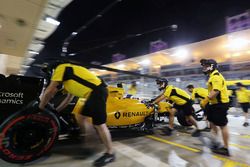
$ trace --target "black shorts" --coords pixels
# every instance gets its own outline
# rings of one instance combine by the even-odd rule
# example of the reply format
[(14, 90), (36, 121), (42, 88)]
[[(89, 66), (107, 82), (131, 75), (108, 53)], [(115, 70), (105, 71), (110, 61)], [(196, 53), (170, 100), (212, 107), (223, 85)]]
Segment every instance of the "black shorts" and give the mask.
[(249, 103), (240, 103), (241, 107), (243, 111), (243, 112), (248, 113), (248, 110), (250, 106)]
[(227, 112), (229, 108), (229, 104), (227, 103), (223, 103), (225, 104), (219, 104), (209, 105), (207, 108), (207, 117), (208, 121), (212, 122), (213, 123), (217, 126), (223, 126), (227, 125), (228, 121), (227, 116)]
[(100, 125), (106, 123), (107, 116), (106, 111), (106, 104), (108, 93), (107, 88), (102, 86), (100, 87), (99, 87), (95, 90), (92, 91), (84, 106), (84, 107), (81, 113), (82, 115), (92, 117), (93, 123), (95, 125)]
[(193, 114), (194, 110), (193, 105), (192, 107), (192, 103), (193, 102), (189, 101), (183, 105), (180, 105), (174, 104), (173, 108), (177, 109), (178, 111), (182, 110), (185, 116), (189, 116)]
[(204, 112), (204, 116), (207, 116), (207, 112), (209, 105), (208, 103), (203, 110)]

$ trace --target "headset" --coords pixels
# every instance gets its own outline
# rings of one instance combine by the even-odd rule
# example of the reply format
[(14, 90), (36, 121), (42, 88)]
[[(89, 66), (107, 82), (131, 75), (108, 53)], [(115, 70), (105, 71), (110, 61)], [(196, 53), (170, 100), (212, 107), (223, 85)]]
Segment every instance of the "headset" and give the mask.
[(168, 80), (164, 78), (159, 78), (161, 79), (156, 79), (156, 84), (158, 85), (158, 89), (161, 91), (165, 89), (168, 84)]
[(203, 65), (203, 70), (202, 70), (205, 75), (206, 75), (212, 72), (218, 68), (217, 63), (214, 59), (201, 59), (200, 61), (202, 67)]

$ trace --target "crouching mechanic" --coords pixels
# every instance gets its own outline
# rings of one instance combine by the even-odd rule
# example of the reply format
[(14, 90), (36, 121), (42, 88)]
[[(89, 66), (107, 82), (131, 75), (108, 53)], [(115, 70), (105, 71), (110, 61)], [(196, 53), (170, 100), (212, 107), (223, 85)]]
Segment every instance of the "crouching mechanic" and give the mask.
[(227, 93), (227, 86), (224, 78), (221, 73), (217, 70), (217, 63), (215, 60), (211, 59), (201, 59), (200, 62), (203, 69), (202, 68), (203, 73), (209, 76), (209, 78), (207, 82), (209, 95), (206, 99), (210, 102), (209, 103), (207, 110), (207, 118), (210, 123), (212, 136), (214, 134), (214, 138), (213, 142), (217, 140), (218, 130), (217, 126), (219, 126), (221, 130), (222, 137), (224, 142), (224, 147), (219, 147), (215, 145), (212, 149), (213, 152), (220, 154), (229, 156), (228, 143), (229, 138), (229, 134), (227, 125), (228, 121), (227, 116), (227, 112), (229, 108), (229, 97)]
[(54, 70), (48, 86), (45, 90), (40, 102), (39, 107), (42, 111), (48, 103), (58, 91), (58, 86), (62, 84), (64, 88), (69, 94), (56, 109), (59, 111), (66, 107), (72, 99), (72, 96), (83, 97), (88, 97), (83, 109), (81, 113), (83, 122), (87, 122), (87, 117), (92, 117), (93, 123), (102, 141), (106, 147), (106, 153), (94, 162), (94, 166), (103, 166), (106, 164), (115, 160), (115, 156), (113, 152), (112, 145), (112, 141), (110, 133), (106, 125), (106, 102), (108, 93), (107, 91), (106, 84), (100, 79), (84, 67), (77, 65), (69, 63), (56, 62), (49, 65), (48, 69)]
[(196, 121), (192, 115), (192, 113), (194, 110), (192, 106), (192, 102), (190, 97), (187, 92), (179, 88), (175, 87), (172, 85), (168, 85), (168, 80), (166, 79), (157, 79), (156, 82), (160, 91), (163, 91), (163, 93), (159, 95), (159, 96), (152, 101), (153, 104), (157, 103), (156, 104), (165, 99), (168, 101), (172, 101), (174, 104), (169, 113), (169, 125), (165, 131), (166, 135), (171, 135), (174, 127), (174, 119), (175, 113), (182, 110), (184, 113), (186, 120), (191, 122), (196, 128), (196, 129), (192, 134), (193, 137), (197, 137), (200, 136), (200, 131), (198, 128)]
[[(204, 88), (200, 87), (194, 87), (194, 85), (190, 84), (186, 87), (189, 93), (190, 92), (191, 94), (191, 98), (194, 102), (197, 98), (200, 102), (200, 106), (204, 112), (205, 120), (207, 120), (207, 115), (206, 111), (208, 106), (208, 100), (207, 98), (208, 94), (208, 90)], [(207, 128), (205, 129), (209, 130), (210, 129), (209, 126), (210, 128), (208, 121), (207, 122)]]

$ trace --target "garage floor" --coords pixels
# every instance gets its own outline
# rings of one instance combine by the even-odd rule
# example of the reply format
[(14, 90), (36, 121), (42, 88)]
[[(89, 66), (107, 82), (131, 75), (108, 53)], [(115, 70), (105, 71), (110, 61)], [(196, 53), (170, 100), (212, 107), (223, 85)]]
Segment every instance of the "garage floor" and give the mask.
[[(123, 130), (121, 131), (113, 131), (112, 133), (117, 160), (113, 163), (106, 165), (109, 167), (165, 167), (169, 166), (176, 167), (180, 167), (184, 166), (191, 167), (243, 167), (250, 166), (250, 127), (242, 127), (243, 120), (243, 116), (235, 116), (238, 114), (228, 115), (229, 120), (230, 134), (230, 149), (232, 156), (230, 157), (226, 157), (214, 154), (204, 145), (200, 138), (191, 137), (190, 134), (193, 130), (178, 126), (171, 137), (163, 135), (161, 131), (166, 125), (166, 123), (158, 125), (154, 135), (146, 135), (138, 133), (134, 131)], [(74, 144), (69, 140), (61, 138), (55, 147), (51, 150), (51, 154), (32, 163), (23, 165), (17, 164), (11, 164), (0, 160), (0, 167), (17, 167), (21, 166), (34, 167), (85, 167), (92, 166), (92, 162), (101, 155), (103, 148), (99, 141), (92, 146), (91, 149), (86, 149), (86, 145), (79, 141), (74, 141)], [(206, 144), (209, 140), (209, 132), (203, 132), (203, 138)]]

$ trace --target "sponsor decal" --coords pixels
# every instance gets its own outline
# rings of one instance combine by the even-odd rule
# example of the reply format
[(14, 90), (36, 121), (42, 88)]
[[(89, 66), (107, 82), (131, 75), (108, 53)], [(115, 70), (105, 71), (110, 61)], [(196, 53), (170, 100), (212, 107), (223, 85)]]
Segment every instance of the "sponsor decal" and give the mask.
[(129, 117), (142, 116), (147, 116), (147, 113), (145, 112), (124, 112), (123, 115), (123, 117)]
[(114, 115), (116, 119), (119, 119), (121, 115), (121, 114), (118, 110)]
[(114, 115), (116, 119), (118, 119), (122, 116), (123, 117), (143, 117), (147, 116), (147, 112), (143, 111), (145, 112), (123, 112), (121, 115), (121, 112), (117, 111)]
[(23, 104), (24, 93), (22, 92), (0, 92), (0, 104)]
[(45, 123), (48, 123), (51, 119), (48, 117), (40, 115), (30, 114), (32, 115), (28, 115), (27, 118), (27, 119), (31, 119), (37, 121)]
[(34, 156), (32, 155), (17, 155), (9, 150), (8, 149), (4, 149), (3, 151), (2, 149), (2, 153), (6, 156), (8, 156), (8, 158), (18, 161), (23, 160), (28, 160), (32, 158)]

